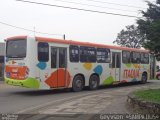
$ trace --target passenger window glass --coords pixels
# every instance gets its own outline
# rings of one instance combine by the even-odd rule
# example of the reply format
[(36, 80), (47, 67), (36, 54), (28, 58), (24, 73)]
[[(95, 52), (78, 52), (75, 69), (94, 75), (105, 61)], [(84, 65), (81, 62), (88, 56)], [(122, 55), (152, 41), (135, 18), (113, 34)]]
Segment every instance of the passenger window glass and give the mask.
[(141, 53), (141, 63), (144, 64), (149, 64), (149, 54), (147, 53)]
[(121, 64), (121, 55), (120, 54), (116, 54), (117, 58), (116, 56), (116, 68), (120, 68)]
[(96, 62), (96, 49), (94, 47), (90, 47), (80, 46), (80, 61), (83, 62)]
[(123, 51), (122, 54), (122, 59), (123, 63), (127, 63), (125, 64), (130, 63), (130, 52), (128, 51)]
[(57, 68), (57, 48), (51, 48), (51, 68)]
[(47, 62), (49, 59), (49, 47), (48, 43), (43, 42), (39, 42), (38, 45), (38, 61), (43, 62)]
[(66, 66), (66, 49), (64, 48), (59, 48), (59, 68), (65, 68)]
[(116, 67), (115, 62), (116, 58), (115, 57), (115, 53), (112, 52), (112, 68), (115, 68)]
[(73, 62), (79, 62), (79, 47), (78, 46), (70, 45), (70, 49), (69, 47), (70, 51), (70, 61)]
[(132, 63), (140, 63), (141, 59), (140, 53), (136, 52), (132, 52), (132, 58), (131, 56)]
[(97, 62), (100, 63), (105, 63), (110, 62), (111, 58), (110, 60), (110, 50), (109, 49), (101, 48), (97, 48)]

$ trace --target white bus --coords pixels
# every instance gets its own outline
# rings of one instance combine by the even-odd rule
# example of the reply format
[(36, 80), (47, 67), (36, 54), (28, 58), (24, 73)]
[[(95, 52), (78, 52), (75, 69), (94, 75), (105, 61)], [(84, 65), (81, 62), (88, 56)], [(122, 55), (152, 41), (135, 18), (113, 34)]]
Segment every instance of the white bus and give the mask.
[(145, 50), (129, 48), (114, 46), (84, 42), (80, 42), (69, 40), (64, 40), (48, 38), (38, 37), (20, 36), (16, 36), (6, 39), (6, 56), (5, 60), (6, 64), (5, 69), (5, 83), (12, 85), (40, 89), (50, 89), (71, 88), (75, 91), (79, 91), (83, 90), (84, 86), (88, 86), (92, 90), (97, 89), (101, 85), (109, 85), (121, 83), (126, 82), (133, 82), (140, 81), (145, 84), (150, 75), (150, 64), (149, 59), (150, 59), (148, 51)]

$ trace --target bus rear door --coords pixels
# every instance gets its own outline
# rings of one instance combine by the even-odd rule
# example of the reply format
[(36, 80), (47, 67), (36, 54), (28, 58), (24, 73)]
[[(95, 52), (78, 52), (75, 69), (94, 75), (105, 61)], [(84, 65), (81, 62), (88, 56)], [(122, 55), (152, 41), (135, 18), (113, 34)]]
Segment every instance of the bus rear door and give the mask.
[(66, 85), (66, 76), (67, 60), (67, 48), (57, 47), (51, 47), (51, 69), (54, 81), (53, 79), (53, 83), (51, 87), (56, 88), (61, 87), (65, 87)]
[(120, 81), (120, 77), (121, 63), (121, 53), (119, 52), (112, 52), (112, 62), (113, 76), (115, 81)]

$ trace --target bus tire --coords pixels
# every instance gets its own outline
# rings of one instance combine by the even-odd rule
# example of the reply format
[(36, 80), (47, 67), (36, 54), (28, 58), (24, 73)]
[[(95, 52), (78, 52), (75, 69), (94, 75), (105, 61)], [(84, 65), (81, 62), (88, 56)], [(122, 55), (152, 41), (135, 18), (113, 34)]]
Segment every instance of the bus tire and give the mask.
[(96, 75), (91, 75), (89, 82), (89, 89), (92, 90), (96, 90), (98, 88), (99, 84), (99, 77)]
[(84, 81), (82, 76), (80, 75), (78, 75), (74, 77), (72, 85), (72, 91), (77, 92), (82, 91), (84, 86)]
[(141, 83), (144, 84), (147, 82), (147, 73), (144, 73), (142, 74)]

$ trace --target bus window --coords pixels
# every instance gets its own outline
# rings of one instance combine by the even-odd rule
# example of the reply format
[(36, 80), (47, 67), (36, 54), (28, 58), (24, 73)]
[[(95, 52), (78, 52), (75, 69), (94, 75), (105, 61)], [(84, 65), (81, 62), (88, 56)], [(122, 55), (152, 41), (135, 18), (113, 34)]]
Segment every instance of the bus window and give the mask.
[(6, 57), (13, 58), (22, 58), (26, 57), (26, 51), (27, 43), (25, 39), (17, 39), (19, 40), (15, 40), (7, 41)]
[(97, 62), (100, 63), (106, 63), (110, 62), (111, 58), (110, 60), (110, 50), (109, 49), (101, 48), (97, 48)]
[(118, 54), (117, 52), (116, 57), (116, 68), (121, 68), (121, 54), (120, 53)]
[(70, 62), (79, 62), (79, 47), (78, 46), (70, 45), (69, 49), (70, 51)]
[(59, 68), (66, 68), (66, 56), (67, 52), (66, 54), (66, 48), (59, 48)]
[(126, 63), (130, 63), (130, 52), (128, 51), (123, 51), (122, 54), (122, 59), (123, 63), (128, 64)]
[(48, 43), (43, 42), (39, 42), (38, 45), (38, 61), (43, 62), (48, 62), (49, 58), (49, 47)]
[(115, 60), (116, 60), (115, 53), (112, 52), (112, 68), (115, 68), (116, 67), (115, 63), (116, 65)]
[(4, 63), (4, 56), (0, 56), (0, 63)]
[(144, 64), (149, 64), (149, 54), (147, 53), (141, 53), (141, 63)]
[(136, 52), (132, 52), (131, 61), (133, 63), (140, 63), (141, 56), (140, 53)]
[(57, 49), (55, 48), (51, 48), (51, 68), (57, 68)]
[(80, 61), (83, 62), (96, 62), (96, 49), (94, 47), (90, 47), (80, 46)]

